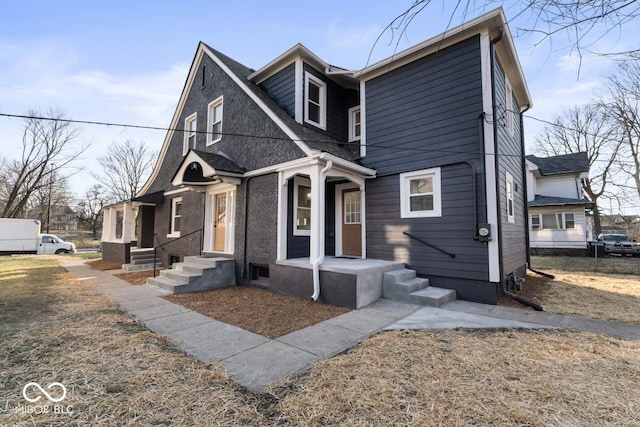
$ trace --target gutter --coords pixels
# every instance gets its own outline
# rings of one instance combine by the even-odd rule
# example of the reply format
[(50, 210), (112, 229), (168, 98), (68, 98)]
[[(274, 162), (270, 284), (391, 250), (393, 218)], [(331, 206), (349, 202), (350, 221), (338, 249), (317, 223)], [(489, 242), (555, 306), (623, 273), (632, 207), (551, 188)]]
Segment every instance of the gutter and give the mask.
[[(319, 245), (322, 249), (321, 254), (313, 263), (313, 285), (314, 291), (311, 297), (310, 297), (312, 301), (317, 301), (320, 295), (320, 284), (319, 269), (320, 265), (324, 260), (325, 245), (324, 236), (324, 229), (318, 237), (319, 241)], [(333, 167), (333, 161), (328, 161), (325, 166), (320, 172), (320, 176), (319, 185), (325, 185), (325, 176), (327, 171)]]

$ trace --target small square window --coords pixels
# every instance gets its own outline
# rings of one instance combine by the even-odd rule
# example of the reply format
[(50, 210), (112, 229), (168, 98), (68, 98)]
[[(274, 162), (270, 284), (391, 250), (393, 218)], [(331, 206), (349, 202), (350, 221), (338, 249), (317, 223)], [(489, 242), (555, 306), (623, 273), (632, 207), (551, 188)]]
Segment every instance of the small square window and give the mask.
[(572, 213), (566, 213), (564, 214), (565, 228), (567, 229), (571, 228), (575, 228), (575, 221), (574, 214)]
[(531, 217), (531, 226), (532, 230), (540, 230), (541, 228), (540, 215), (538, 214), (533, 214)]
[(424, 217), (441, 217), (440, 171), (439, 168), (425, 170), (406, 173), (400, 175), (401, 205), (401, 218)]

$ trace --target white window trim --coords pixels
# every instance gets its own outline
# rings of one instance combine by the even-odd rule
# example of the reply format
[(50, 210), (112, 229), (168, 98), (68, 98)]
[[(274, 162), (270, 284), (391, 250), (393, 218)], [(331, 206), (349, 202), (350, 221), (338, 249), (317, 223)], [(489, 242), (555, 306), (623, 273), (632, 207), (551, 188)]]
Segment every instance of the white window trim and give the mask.
[[(166, 236), (170, 238), (180, 237), (180, 231), (175, 231), (175, 220), (176, 216), (175, 214), (176, 210), (175, 208), (177, 203), (182, 203), (182, 197), (177, 197), (172, 199), (171, 206), (171, 210), (170, 215), (171, 213), (170, 227), (169, 234)], [(182, 218), (182, 215), (180, 215), (180, 218)]]
[[(513, 176), (509, 172), (505, 172), (505, 191), (506, 205), (507, 217), (508, 223), (515, 223), (515, 199), (514, 194), (515, 190)], [(512, 213), (509, 213), (509, 202), (511, 202), (512, 209)], [(511, 194), (509, 197), (509, 193), (508, 189), (510, 183), (511, 189)]]
[(195, 143), (197, 136), (197, 132), (194, 133), (196, 136), (194, 139), (194, 147), (189, 147), (189, 138), (191, 134), (189, 130), (189, 124), (194, 121), (197, 129), (197, 113), (193, 113), (185, 119), (184, 124), (184, 130), (183, 151), (182, 155), (185, 156), (190, 148), (195, 148)]
[(506, 95), (505, 110), (506, 126), (510, 135), (513, 135), (515, 130), (514, 121), (513, 95), (513, 93), (511, 86), (505, 78), (505, 97)]
[[(223, 96), (221, 96), (208, 104), (207, 117), (207, 129), (206, 146), (209, 146), (220, 141), (222, 138), (222, 134), (224, 114)], [(213, 139), (212, 127), (214, 123), (212, 122), (213, 116), (213, 110), (218, 106), (222, 106), (222, 116), (219, 121), (221, 125), (220, 130), (221, 135), (215, 139)]]
[[(304, 99), (304, 121), (312, 125), (320, 128), (326, 131), (327, 94), (327, 86), (325, 82), (308, 72), (305, 72)], [(320, 122), (315, 122), (309, 119), (309, 110), (308, 106), (309, 100), (309, 83), (312, 82), (318, 86), (319, 86)]]
[(311, 236), (311, 229), (307, 230), (301, 230), (297, 229), (297, 220), (298, 198), (298, 187), (302, 186), (311, 188), (311, 183), (310, 179), (297, 176), (294, 179), (293, 204), (293, 212), (292, 216), (293, 220), (293, 236)]
[[(439, 217), (443, 216), (441, 202), (442, 198), (441, 189), (441, 168), (437, 168), (433, 168), (409, 172), (400, 174), (400, 190), (401, 218)], [(433, 210), (429, 211), (420, 211), (412, 212), (410, 209), (410, 186), (409, 184), (412, 179), (423, 178), (422, 177), (433, 176)]]
[[(360, 105), (352, 107), (348, 111), (349, 133), (349, 142), (357, 141), (361, 139), (362, 133), (362, 115)], [(360, 112), (360, 135), (358, 136), (355, 135), (355, 124), (356, 126), (355, 118), (356, 112)]]
[[(551, 212), (549, 213), (536, 213), (530, 215), (531, 219), (531, 225), (530, 229), (533, 231), (547, 230), (552, 231), (556, 231), (573, 230), (577, 229), (576, 224), (577, 221), (575, 212)], [(559, 228), (544, 228), (542, 217), (544, 215), (556, 215), (556, 222), (560, 218)], [(573, 215), (574, 219), (573, 218), (574, 227), (570, 228), (565, 227), (567, 222), (566, 215)], [(533, 217), (539, 217), (539, 228), (533, 228)]]

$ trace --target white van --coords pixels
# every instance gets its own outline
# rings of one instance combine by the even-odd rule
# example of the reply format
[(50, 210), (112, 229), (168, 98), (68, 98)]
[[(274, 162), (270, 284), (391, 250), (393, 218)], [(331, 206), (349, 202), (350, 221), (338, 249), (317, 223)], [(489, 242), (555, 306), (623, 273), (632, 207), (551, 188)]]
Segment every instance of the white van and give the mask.
[(0, 255), (21, 254), (72, 254), (76, 252), (75, 244), (64, 241), (56, 235), (48, 234), (40, 234), (40, 222), (32, 219), (12, 219), (0, 218)]

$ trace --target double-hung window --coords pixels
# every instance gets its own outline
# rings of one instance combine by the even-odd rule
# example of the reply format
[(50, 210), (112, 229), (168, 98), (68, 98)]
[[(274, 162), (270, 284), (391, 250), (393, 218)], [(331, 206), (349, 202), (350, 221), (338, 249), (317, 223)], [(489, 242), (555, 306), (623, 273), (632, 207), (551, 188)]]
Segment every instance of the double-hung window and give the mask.
[(181, 228), (182, 206), (182, 197), (177, 197), (172, 200), (171, 209), (170, 232), (169, 237), (179, 237)]
[(507, 218), (509, 223), (515, 223), (514, 200), (514, 187), (513, 176), (506, 171), (505, 185), (506, 189), (506, 198)]
[(400, 174), (401, 218), (428, 217), (441, 217), (441, 199), (440, 168), (434, 168)]
[(294, 181), (294, 227), (293, 234), (297, 236), (309, 236), (311, 228), (311, 189), (310, 182), (307, 178), (296, 177)]
[(349, 119), (349, 141), (355, 141), (360, 140), (361, 136), (361, 111), (360, 106), (356, 106), (349, 109), (348, 113)]
[(573, 213), (551, 213), (547, 214), (531, 214), (531, 230), (554, 230), (571, 229), (575, 228), (575, 217)]
[(322, 129), (326, 129), (326, 111), (327, 107), (326, 103), (327, 93), (327, 88), (326, 83), (308, 72), (305, 75), (305, 122), (309, 123)]
[(197, 113), (194, 113), (185, 119), (184, 130), (183, 156), (191, 149), (196, 149), (196, 140), (197, 118)]
[(214, 101), (209, 104), (208, 109), (207, 141), (206, 145), (208, 146), (221, 140), (222, 136), (223, 108), (223, 98), (221, 97)]

